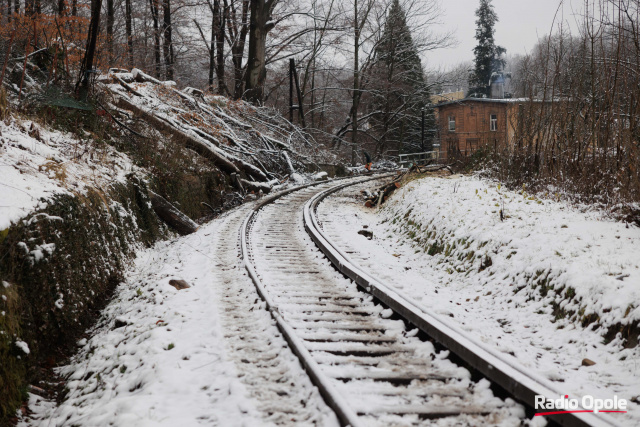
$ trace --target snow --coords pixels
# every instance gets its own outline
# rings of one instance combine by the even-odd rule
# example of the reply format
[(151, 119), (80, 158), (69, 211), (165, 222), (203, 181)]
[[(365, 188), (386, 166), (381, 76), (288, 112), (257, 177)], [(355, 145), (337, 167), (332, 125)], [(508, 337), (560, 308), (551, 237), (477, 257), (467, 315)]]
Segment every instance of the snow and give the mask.
[[(20, 426), (100, 425), (131, 426), (221, 425), (228, 426), (253, 426), (272, 425), (258, 395), (269, 388), (257, 381), (258, 391), (252, 391), (254, 378), (246, 366), (249, 362), (240, 359), (230, 337), (233, 333), (224, 316), (238, 315), (223, 303), (229, 273), (238, 276), (233, 283), (245, 292), (252, 316), (259, 316), (259, 320), (245, 327), (237, 339), (240, 348), (251, 347), (253, 340), (244, 341), (254, 328), (271, 347), (264, 346), (270, 357), (277, 357), (281, 364), (274, 366), (277, 376), (270, 379), (275, 383), (283, 378), (283, 371), (293, 378), (296, 386), (286, 384), (293, 400), (303, 410), (315, 411), (321, 425), (336, 426), (335, 417), (327, 408), (273, 324), (268, 312), (262, 309), (253, 285), (240, 267), (236, 251), (222, 248), (222, 244), (236, 245), (235, 239), (229, 239), (250, 208), (249, 203), (201, 227), (196, 233), (138, 252), (134, 265), (116, 291), (116, 297), (105, 309), (99, 322), (89, 336), (78, 341), (79, 353), (65, 366), (58, 368), (58, 373), (66, 379), (69, 391), (65, 401), (59, 405), (30, 393), (29, 409), (33, 412), (31, 418), (21, 420)], [(172, 279), (183, 279), (192, 286), (178, 291), (168, 283)], [(316, 409), (319, 403), (325, 411)]]
[[(448, 351), (437, 351), (432, 343), (405, 334), (407, 325), (401, 320), (391, 318), (393, 312), (376, 303), (372, 295), (363, 294), (355, 283), (338, 273), (328, 259), (322, 256), (305, 230), (300, 209), (308, 197), (333, 185), (325, 184), (288, 195), (261, 209), (250, 227), (252, 231), (248, 244), (252, 248), (250, 259), (260, 277), (273, 310), (277, 311), (302, 339), (308, 340), (304, 346), (311, 351), (323, 374), (330, 379), (352, 377), (351, 381), (329, 381), (340, 394), (337, 401), (346, 401), (350, 409), (363, 414), (358, 424), (369, 426), (410, 425), (414, 419), (396, 414), (391, 408), (412, 408), (435, 411), (453, 407), (476, 412), (494, 413), (497, 419), (494, 424), (508, 426), (519, 424), (525, 408), (508, 399), (504, 402), (492, 393), (486, 380), (474, 384), (469, 371), (447, 359)], [(405, 370), (413, 375), (422, 373), (450, 378), (446, 385), (428, 385), (419, 380), (413, 381), (406, 387), (375, 380), (397, 375), (404, 378)], [(384, 354), (390, 349), (383, 344), (379, 347), (352, 339), (355, 334), (361, 334), (362, 322), (367, 322), (373, 342), (377, 337), (376, 330), (383, 330), (385, 338), (395, 337), (393, 349), (401, 349), (400, 353)], [(363, 363), (356, 358), (351, 363), (342, 357), (331, 353), (339, 351), (373, 352), (382, 350), (373, 363)], [(444, 418), (433, 425), (478, 425), (479, 421), (472, 416), (464, 421)], [(349, 302), (356, 302), (360, 315), (341, 312)], [(391, 393), (384, 393), (385, 386), (394, 389)], [(432, 396), (428, 390), (432, 387), (438, 390)], [(334, 320), (343, 328), (334, 328)], [(456, 400), (464, 395), (462, 402)]]
[[(3, 230), (35, 210), (45, 208), (48, 199), (57, 194), (70, 194), (74, 192), (83, 192), (87, 187), (102, 188), (114, 182), (125, 182), (125, 175), (133, 171), (132, 162), (124, 155), (110, 148), (85, 150), (86, 143), (69, 134), (40, 128), (32, 122), (12, 118), (8, 124), (4, 121), (0, 121), (0, 230)], [(28, 225), (36, 221), (58, 221), (62, 218), (41, 214), (30, 219)], [(35, 258), (40, 255), (34, 252)]]
[(26, 354), (30, 354), (30, 350), (28, 344), (25, 342), (18, 339), (18, 340), (15, 341), (15, 345)]
[[(611, 399), (614, 394), (629, 400), (639, 395), (637, 386), (640, 382), (639, 348), (626, 348), (620, 333), (607, 343), (605, 336), (608, 328), (618, 325), (638, 325), (640, 310), (636, 305), (640, 298), (640, 228), (609, 220), (603, 212), (558, 201), (554, 195), (534, 196), (525, 191), (506, 191), (499, 183), (468, 176), (456, 176), (451, 178), (427, 178), (411, 182), (400, 189), (379, 210), (363, 208), (359, 190), (375, 188), (374, 184), (366, 184), (340, 192), (319, 206), (318, 211), (324, 229), (339, 246), (354, 252), (351, 256), (374, 275), (412, 297), (478, 339), (502, 352), (504, 357), (556, 383), (563, 392), (573, 396), (589, 394)], [(624, 425), (636, 425), (640, 419), (640, 405), (631, 402), (628, 414), (616, 418)], [(365, 227), (374, 233), (373, 241), (356, 233)], [(596, 361), (594, 366), (581, 366), (584, 357)], [(500, 221), (499, 210), (504, 208), (505, 220)], [(587, 327), (585, 319), (596, 321)]]

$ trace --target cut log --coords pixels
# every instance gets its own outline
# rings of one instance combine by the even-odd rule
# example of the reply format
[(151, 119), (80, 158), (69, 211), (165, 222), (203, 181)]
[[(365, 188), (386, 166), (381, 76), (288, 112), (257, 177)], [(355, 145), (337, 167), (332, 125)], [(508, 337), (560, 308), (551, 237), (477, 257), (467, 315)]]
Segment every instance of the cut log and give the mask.
[(148, 75), (141, 70), (136, 68), (131, 69), (131, 73), (133, 76), (134, 80), (138, 81), (139, 82), (148, 82), (159, 85), (163, 83), (159, 80), (149, 75)]
[(196, 231), (199, 226), (186, 215), (165, 199), (159, 195), (149, 190), (149, 197), (151, 201), (153, 209), (160, 219), (172, 228), (182, 235), (190, 234)]

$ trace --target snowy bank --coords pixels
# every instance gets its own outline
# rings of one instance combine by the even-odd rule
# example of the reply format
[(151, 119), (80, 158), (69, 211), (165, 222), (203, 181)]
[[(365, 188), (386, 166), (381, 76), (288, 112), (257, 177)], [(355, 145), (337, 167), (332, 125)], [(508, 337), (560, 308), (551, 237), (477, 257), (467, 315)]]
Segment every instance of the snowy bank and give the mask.
[(625, 334), (638, 328), (638, 311), (634, 305), (640, 291), (638, 270), (640, 229), (610, 220), (598, 212), (546, 199), (542, 200), (522, 192), (507, 191), (497, 183), (471, 177), (456, 176), (449, 178), (429, 177), (404, 184), (379, 210), (364, 207), (360, 191), (377, 186), (370, 183), (341, 191), (319, 205), (318, 214), (325, 232), (367, 271), (429, 308), (444, 322), (450, 322), (499, 352), (507, 359), (557, 384), (556, 388), (573, 396), (590, 394), (609, 399), (614, 394), (631, 401), (628, 414), (620, 418), (622, 425), (636, 425), (640, 418), (638, 384), (640, 380), (640, 348)]
[(401, 190), (381, 212), (382, 219), (395, 225), (396, 232), (404, 233), (451, 274), (453, 281), (459, 275), (467, 276), (473, 273), (477, 280), (489, 290), (521, 299), (523, 303), (535, 302), (541, 304), (541, 310), (554, 317), (559, 328), (572, 323), (598, 330), (605, 339), (630, 340), (627, 344), (634, 346), (637, 341), (637, 325), (640, 319), (640, 231), (637, 227), (610, 220), (600, 212), (573, 206), (528, 194), (526, 188), (518, 192), (507, 191), (498, 183), (470, 177), (461, 177), (456, 179), (433, 178), (414, 181)]
[(108, 147), (103, 147), (99, 150), (89, 146), (87, 142), (65, 133), (44, 128), (29, 120), (10, 119), (8, 124), (0, 120), (0, 230), (3, 230), (35, 210), (45, 208), (50, 197), (57, 194), (83, 193), (88, 187), (101, 188), (115, 182), (126, 183), (125, 175), (134, 171), (134, 166), (127, 156)]

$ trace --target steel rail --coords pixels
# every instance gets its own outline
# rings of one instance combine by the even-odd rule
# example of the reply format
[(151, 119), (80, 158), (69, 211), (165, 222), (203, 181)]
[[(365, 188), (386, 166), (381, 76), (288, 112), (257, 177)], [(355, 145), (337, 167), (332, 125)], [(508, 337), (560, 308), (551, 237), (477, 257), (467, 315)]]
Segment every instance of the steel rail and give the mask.
[[(305, 204), (303, 214), (305, 229), (317, 246), (341, 273), (353, 280), (359, 286), (382, 302), (403, 318), (440, 343), (490, 380), (500, 386), (525, 406), (532, 407), (536, 394), (555, 400), (566, 394), (556, 389), (550, 382), (527, 371), (523, 367), (504, 358), (494, 350), (468, 335), (459, 328), (443, 321), (428, 308), (378, 279), (373, 277), (361, 268), (322, 231), (316, 215), (316, 210), (319, 203), (328, 196), (349, 186), (357, 184), (357, 182), (338, 185), (315, 195)], [(588, 413), (566, 413), (549, 417), (554, 422), (567, 427), (589, 426), (594, 427), (609, 427), (617, 425), (609, 416), (602, 414), (596, 415)]]
[[(260, 209), (286, 195), (316, 185), (327, 184), (321, 181), (305, 185), (298, 186), (268, 197), (257, 204), (243, 222), (239, 231), (241, 256), (244, 266), (256, 288), (259, 295), (265, 303), (267, 309), (275, 321), (278, 328), (294, 353), (299, 359), (305, 370), (329, 407), (333, 410), (343, 426), (361, 427), (362, 423), (358, 419), (357, 415), (333, 386), (330, 381), (322, 371), (293, 329), (280, 314), (278, 307), (267, 293), (254, 265), (251, 261), (248, 248), (248, 239), (251, 225)], [(372, 177), (368, 176), (363, 179), (355, 179), (352, 185), (392, 175), (393, 174), (383, 174)]]

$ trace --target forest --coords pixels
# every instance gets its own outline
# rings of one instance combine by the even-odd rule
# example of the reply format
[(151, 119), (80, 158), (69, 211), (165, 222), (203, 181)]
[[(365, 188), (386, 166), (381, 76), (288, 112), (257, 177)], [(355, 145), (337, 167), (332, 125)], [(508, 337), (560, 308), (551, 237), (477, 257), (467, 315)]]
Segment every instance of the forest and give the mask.
[[(639, 25), (640, 2), (636, 0), (585, 0), (571, 17), (556, 16), (547, 33), (528, 54), (507, 54), (492, 38), (499, 14), (489, 0), (479, 2), (476, 38), (479, 46), (489, 42), (489, 51), (474, 51), (476, 59), (445, 69), (425, 69), (431, 51), (456, 45), (455, 34), (440, 31), (444, 12), (438, 0), (311, 0), (300, 2), (285, 0), (210, 0), (193, 2), (184, 0), (100, 0), (84, 1), (3, 0), (0, 37), (1, 85), (23, 98), (32, 86), (29, 65), (37, 65), (45, 87), (37, 87), (47, 98), (63, 92), (80, 96), (98, 76), (112, 69), (141, 69), (157, 79), (175, 81), (179, 87), (197, 87), (211, 93), (275, 109), (323, 145), (353, 165), (361, 162), (362, 150), (369, 151), (376, 160), (393, 159), (400, 153), (418, 152), (439, 143), (431, 95), (449, 88), (462, 88), (469, 95), (494, 72), (509, 71), (513, 97), (524, 99), (515, 139), (499, 157), (500, 176), (520, 181), (535, 177), (545, 183), (557, 178), (577, 192), (587, 181), (597, 194), (630, 193), (623, 196), (635, 200), (638, 192), (638, 114), (640, 54)], [(484, 76), (477, 75), (482, 66)]]
[(20, 96), (29, 89), (31, 77), (25, 58), (33, 59), (40, 68), (48, 93), (63, 92), (81, 96), (81, 90), (92, 90), (95, 79), (113, 69), (140, 69), (160, 80), (175, 81), (179, 87), (194, 87), (235, 100), (244, 99), (256, 105), (274, 108), (303, 128), (319, 143), (330, 147), (352, 163), (360, 162), (362, 146), (380, 160), (401, 150), (411, 152), (420, 147), (423, 109), (430, 129), (427, 137), (433, 140), (433, 112), (429, 106), (435, 82), (429, 80), (421, 60), (427, 52), (453, 44), (451, 34), (439, 34), (434, 26), (440, 18), (441, 8), (437, 0), (360, 0), (345, 3), (332, 0), (291, 1), (213, 0), (191, 2), (183, 0), (101, 0), (64, 2), (3, 0), (0, 39), (4, 86)]

